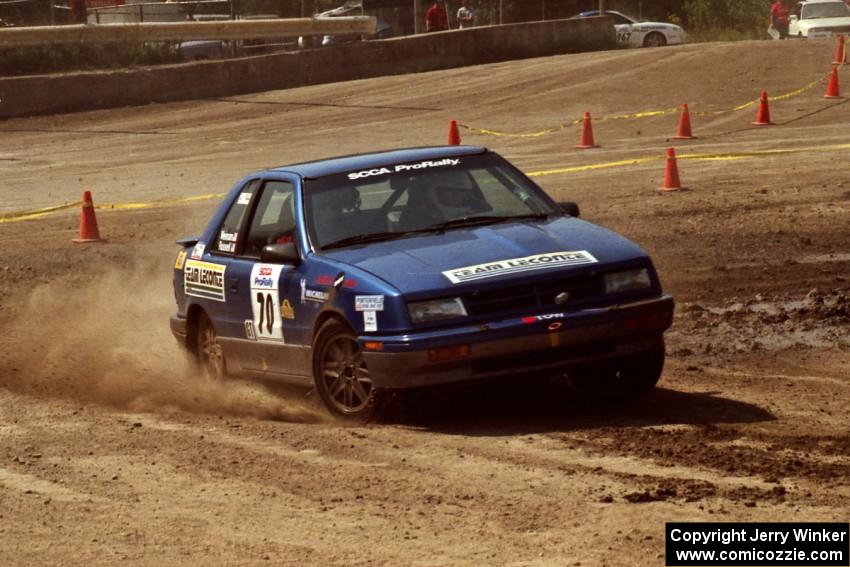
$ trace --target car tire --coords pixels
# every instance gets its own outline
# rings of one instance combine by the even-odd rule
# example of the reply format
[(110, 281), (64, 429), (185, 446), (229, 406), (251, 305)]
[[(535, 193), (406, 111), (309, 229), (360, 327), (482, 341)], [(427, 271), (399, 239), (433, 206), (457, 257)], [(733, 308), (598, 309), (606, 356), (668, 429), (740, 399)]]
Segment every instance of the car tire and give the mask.
[(652, 32), (645, 37), (643, 43), (643, 47), (659, 47), (666, 46), (667, 42), (666, 37), (662, 34), (658, 32)]
[(313, 372), (315, 388), (326, 408), (330, 413), (337, 417), (359, 421), (367, 421), (375, 418), (386, 393), (373, 385), (358, 341), (351, 329), (336, 319), (330, 319), (320, 327), (313, 345)]
[(197, 356), (198, 362), (205, 376), (212, 379), (221, 380), (227, 377), (227, 370), (225, 356), (220, 343), (217, 338), (217, 334), (211, 320), (205, 313), (201, 313), (197, 327)]
[(626, 356), (612, 360), (584, 365), (571, 369), (568, 373), (572, 383), (582, 396), (595, 402), (622, 403), (637, 400), (652, 390), (660, 379), (664, 367), (665, 351), (663, 347), (639, 354)]

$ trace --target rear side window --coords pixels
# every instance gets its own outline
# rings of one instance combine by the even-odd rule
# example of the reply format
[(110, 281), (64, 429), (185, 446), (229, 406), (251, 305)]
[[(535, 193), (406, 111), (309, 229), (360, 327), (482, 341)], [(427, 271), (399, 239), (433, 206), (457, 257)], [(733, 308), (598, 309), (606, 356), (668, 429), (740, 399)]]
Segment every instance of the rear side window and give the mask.
[(240, 192), (237, 198), (232, 205), (219, 230), (214, 247), (215, 252), (231, 254), (236, 253), (239, 242), (239, 233), (244, 221), (254, 195), (260, 183), (258, 179), (248, 183)]
[(291, 183), (283, 181), (268, 181), (263, 187), (248, 232), (244, 255), (258, 258), (264, 245), (270, 244), (291, 242), (294, 238), (295, 228), (295, 215), (294, 188)]

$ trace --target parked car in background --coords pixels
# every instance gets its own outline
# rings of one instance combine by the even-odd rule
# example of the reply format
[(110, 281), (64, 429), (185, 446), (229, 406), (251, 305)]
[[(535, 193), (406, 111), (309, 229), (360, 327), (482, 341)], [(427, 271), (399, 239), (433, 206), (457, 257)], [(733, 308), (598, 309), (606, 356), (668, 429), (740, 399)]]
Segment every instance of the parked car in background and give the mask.
[[(386, 39), (395, 35), (392, 25), (378, 17), (376, 24), (376, 33), (367, 37), (360, 34), (326, 35), (321, 38), (321, 45), (326, 46), (359, 41), (363, 39)], [(364, 14), (362, 2), (359, 0), (350, 0), (343, 5), (314, 15), (315, 18), (326, 18), (348, 16), (356, 16)], [(308, 47), (308, 43), (304, 37), (300, 37), (298, 41), (299, 47)]]
[[(618, 44), (630, 47), (656, 47), (683, 43), (687, 34), (683, 28), (675, 24), (659, 22), (644, 22), (616, 11), (605, 11), (605, 15), (612, 17), (615, 21), (615, 27)], [(571, 19), (594, 17), (601, 15), (598, 10), (591, 10), (575, 15)]]
[(577, 218), (579, 208), (573, 203), (557, 203), (530, 179), (494, 152), (478, 147), (450, 146), (380, 152), (291, 165), (254, 173), (236, 183), (201, 235), (181, 240), (172, 278), (177, 308), (169, 323), (176, 339), (196, 356), (205, 372), (216, 379), (236, 374), (312, 385), (331, 414), (362, 419), (372, 417), (394, 390), (510, 376), (567, 374), (580, 390), (597, 399), (632, 400), (652, 390), (662, 373), (665, 355), (663, 334), (672, 322), (674, 299), (663, 291), (650, 257), (636, 245), (612, 231)]
[(797, 3), (790, 18), (789, 25), (789, 37), (813, 38), (828, 37), (834, 34), (845, 33), (850, 33), (850, 7), (842, 0), (808, 0)]

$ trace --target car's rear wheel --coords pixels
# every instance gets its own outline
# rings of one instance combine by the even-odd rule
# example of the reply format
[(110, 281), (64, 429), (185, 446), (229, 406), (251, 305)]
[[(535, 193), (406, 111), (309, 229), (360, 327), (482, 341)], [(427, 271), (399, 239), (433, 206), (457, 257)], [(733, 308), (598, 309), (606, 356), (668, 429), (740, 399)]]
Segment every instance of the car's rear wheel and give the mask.
[(315, 387), (326, 408), (336, 416), (365, 421), (375, 416), (385, 392), (374, 386), (361, 349), (356, 337), (347, 326), (336, 320), (332, 319), (324, 323), (317, 334), (314, 344), (314, 359), (313, 363)]
[(206, 376), (215, 379), (222, 379), (226, 377), (226, 363), (223, 350), (217, 338), (217, 334), (211, 321), (206, 314), (201, 314), (198, 323), (197, 354), (199, 363), (203, 371)]
[(652, 32), (645, 37), (643, 43), (644, 47), (658, 47), (665, 46), (667, 43), (666, 39), (664, 35), (658, 32)]
[(582, 395), (592, 400), (600, 402), (626, 402), (638, 399), (652, 390), (660, 379), (664, 366), (665, 354), (664, 347), (655, 350), (591, 364), (583, 365), (570, 370), (568, 374), (572, 382)]

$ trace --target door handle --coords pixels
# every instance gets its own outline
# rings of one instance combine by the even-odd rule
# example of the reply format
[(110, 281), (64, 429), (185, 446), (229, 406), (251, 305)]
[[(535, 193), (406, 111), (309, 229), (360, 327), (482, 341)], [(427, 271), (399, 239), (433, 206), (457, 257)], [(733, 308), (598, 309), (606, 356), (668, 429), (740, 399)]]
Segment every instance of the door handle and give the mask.
[(230, 279), (229, 277), (230, 291), (233, 292), (237, 292), (239, 288), (239, 281), (237, 277), (231, 277)]

